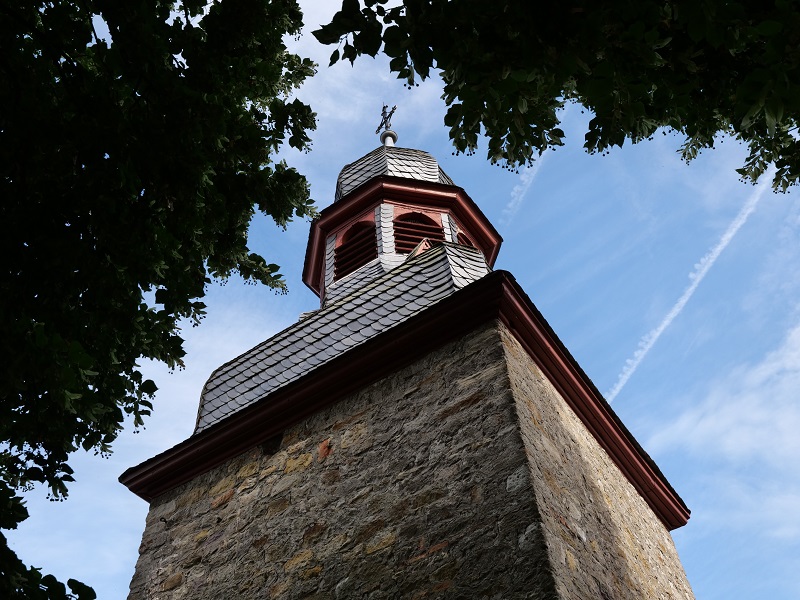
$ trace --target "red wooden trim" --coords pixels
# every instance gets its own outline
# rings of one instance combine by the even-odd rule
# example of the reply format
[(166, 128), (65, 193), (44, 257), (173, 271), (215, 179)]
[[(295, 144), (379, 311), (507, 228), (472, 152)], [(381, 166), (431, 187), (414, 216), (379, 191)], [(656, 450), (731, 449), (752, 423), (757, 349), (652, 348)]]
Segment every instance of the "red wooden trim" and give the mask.
[(690, 512), (655, 464), (620, 420), (588, 377), (572, 357), (528, 297), (509, 274), (503, 282), (503, 296), (499, 317), (525, 349), (565, 400), (631, 483), (670, 530), (683, 526), (688, 520)]
[(402, 220), (407, 217), (407, 215), (415, 213), (425, 216), (438, 226), (438, 227), (443, 229), (443, 225), (441, 217), (442, 213), (440, 210), (429, 209), (422, 206), (414, 205), (407, 205), (393, 202), (394, 213), (393, 220)]
[(667, 528), (671, 530), (686, 524), (691, 513), (652, 460), (633, 437), (557, 337), (545, 320), (509, 273), (497, 271), (455, 293), (406, 322), (347, 352), (301, 379), (142, 464), (127, 470), (119, 479), (133, 492), (148, 501), (169, 490), (254, 447), (287, 428), (366, 385), (383, 377), (491, 319), (499, 318), (520, 343)]

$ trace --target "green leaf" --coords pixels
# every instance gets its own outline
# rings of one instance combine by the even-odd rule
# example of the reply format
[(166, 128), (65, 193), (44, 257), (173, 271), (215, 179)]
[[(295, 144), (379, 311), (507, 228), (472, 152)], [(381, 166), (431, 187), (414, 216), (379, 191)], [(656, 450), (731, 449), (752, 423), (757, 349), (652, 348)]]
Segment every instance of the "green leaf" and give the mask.
[(157, 392), (158, 388), (153, 380), (147, 379), (140, 384), (140, 389), (144, 395), (152, 396)]
[(353, 19), (360, 14), (360, 6), (358, 0), (342, 0), (342, 4), (341, 13), (349, 19)]
[(311, 32), (314, 37), (322, 44), (332, 44), (339, 43), (342, 37), (342, 33), (339, 33), (340, 29), (329, 24)]
[(77, 596), (77, 600), (94, 600), (98, 597), (92, 588), (81, 582), (74, 579), (68, 579), (67, 584), (72, 592)]
[[(137, 424), (149, 413), (150, 403), (142, 398), (156, 391), (156, 383), (143, 380), (135, 364), (142, 358), (179, 366), (184, 354), (180, 334), (184, 318), (197, 322), (202, 315), (202, 298), (212, 277), (245, 272), (250, 279), (282, 290), (285, 285), (271, 261), (249, 259), (248, 229), (256, 206), (279, 222), (313, 212), (305, 179), (290, 167), (276, 168), (276, 157), (288, 143), (305, 150), (316, 119), (310, 107), (295, 99), (292, 92), (315, 70), (312, 62), (289, 51), (285, 41), (302, 31), (302, 15), (296, 2), (189, 2), (193, 23), (175, 20), (168, 2), (90, 2), (63, 0), (54, 3), (16, 2), (11, 19), (2, 8), (3, 67), (13, 82), (13, 94), (0, 92), (0, 197), (0, 223), (4, 224), (4, 266), (15, 265), (0, 297), (0, 315), (14, 315), (15, 319), (0, 319), (0, 359), (7, 368), (0, 373), (0, 423), (9, 424), (0, 440), (3, 467), (0, 471), (0, 528), (23, 516), (17, 499), (2, 490), (44, 481), (55, 498), (65, 497), (71, 477), (68, 461), (77, 448), (107, 452), (128, 413)], [(36, 577), (63, 596), (67, 588), (16, 561), (8, 573), (4, 558), (3, 577)], [(103, 43), (92, 40), (92, 21), (99, 17), (111, 25)], [(343, 34), (327, 26), (321, 35), (337, 42)], [(173, 157), (168, 170), (154, 153)], [(0, 542), (3, 557), (15, 555)]]
[(656, 50), (661, 49), (669, 45), (672, 40), (672, 37), (665, 37), (659, 39), (653, 43), (652, 43), (651, 47)]
[(775, 136), (777, 119), (775, 114), (768, 109), (764, 111), (765, 120), (767, 127), (768, 134), (771, 138)]
[(743, 117), (740, 125), (741, 129), (745, 130), (749, 128), (753, 120), (763, 108), (763, 100), (758, 102), (757, 102), (750, 107)]

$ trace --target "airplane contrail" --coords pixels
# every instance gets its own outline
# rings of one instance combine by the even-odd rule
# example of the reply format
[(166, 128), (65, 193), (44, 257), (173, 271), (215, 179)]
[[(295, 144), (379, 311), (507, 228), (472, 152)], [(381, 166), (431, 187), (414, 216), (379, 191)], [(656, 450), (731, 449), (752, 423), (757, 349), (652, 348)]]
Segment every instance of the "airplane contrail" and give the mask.
[(696, 263), (693, 270), (689, 275), (690, 281), (689, 285), (658, 326), (650, 331), (642, 337), (637, 348), (632, 357), (628, 359), (618, 377), (616, 384), (606, 394), (607, 402), (612, 402), (635, 372), (642, 361), (666, 329), (682, 311), (694, 293), (701, 282), (724, 250), (755, 209), (758, 203), (769, 186), (773, 175), (772, 169), (763, 175), (764, 178), (748, 198), (743, 207), (725, 231), (716, 245)]
[(502, 211), (502, 215), (501, 222), (505, 225), (511, 222), (519, 208), (540, 169), (545, 156), (543, 153), (535, 161), (531, 166), (526, 166), (519, 175), (520, 183), (514, 186), (511, 193), (511, 198)]

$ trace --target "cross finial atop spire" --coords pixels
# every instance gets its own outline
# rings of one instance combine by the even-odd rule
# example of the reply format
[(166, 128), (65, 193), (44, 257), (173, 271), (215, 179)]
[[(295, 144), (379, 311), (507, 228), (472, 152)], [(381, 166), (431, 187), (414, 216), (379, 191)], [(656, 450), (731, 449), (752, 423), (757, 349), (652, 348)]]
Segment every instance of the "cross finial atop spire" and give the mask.
[(387, 146), (393, 146), (398, 137), (396, 133), (391, 130), (391, 119), (397, 107), (395, 104), (389, 111), (388, 109), (388, 105), (384, 104), (382, 110), (382, 118), (381, 122), (376, 130), (376, 134), (380, 133), (380, 139), (383, 144)]

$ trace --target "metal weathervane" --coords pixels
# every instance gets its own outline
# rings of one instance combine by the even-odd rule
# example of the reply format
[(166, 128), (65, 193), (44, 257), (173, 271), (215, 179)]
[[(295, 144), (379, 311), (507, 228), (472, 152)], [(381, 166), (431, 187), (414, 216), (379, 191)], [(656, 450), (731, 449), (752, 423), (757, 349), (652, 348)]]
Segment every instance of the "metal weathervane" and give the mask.
[(382, 119), (380, 124), (374, 133), (380, 134), (382, 127), (384, 131), (389, 131), (391, 128), (391, 119), (397, 107), (395, 104), (387, 113), (388, 106), (384, 104), (382, 110)]

